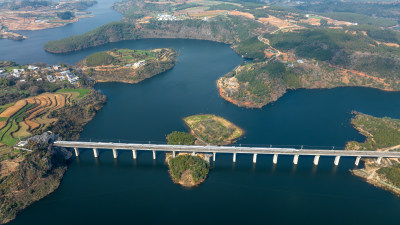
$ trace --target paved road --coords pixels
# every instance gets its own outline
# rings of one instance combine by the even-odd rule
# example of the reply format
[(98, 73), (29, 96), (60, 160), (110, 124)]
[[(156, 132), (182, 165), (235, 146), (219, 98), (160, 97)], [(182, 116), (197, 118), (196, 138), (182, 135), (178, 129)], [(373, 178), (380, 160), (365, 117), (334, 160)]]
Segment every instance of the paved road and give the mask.
[(284, 148), (272, 148), (250, 147), (220, 146), (207, 146), (185, 145), (174, 145), (142, 144), (118, 143), (92, 142), (66, 141), (58, 141), (53, 144), (56, 146), (62, 147), (100, 149), (132, 150), (162, 151), (166, 151), (206, 153), (233, 153), (256, 154), (268, 154), (291, 155), (309, 155), (316, 156), (314, 155), (327, 156), (343, 156), (366, 157), (370, 157), (375, 158), (379, 157), (388, 158), (400, 158), (400, 152), (396, 151), (388, 151), (384, 152), (372, 151), (336, 150), (320, 150), (306, 149)]

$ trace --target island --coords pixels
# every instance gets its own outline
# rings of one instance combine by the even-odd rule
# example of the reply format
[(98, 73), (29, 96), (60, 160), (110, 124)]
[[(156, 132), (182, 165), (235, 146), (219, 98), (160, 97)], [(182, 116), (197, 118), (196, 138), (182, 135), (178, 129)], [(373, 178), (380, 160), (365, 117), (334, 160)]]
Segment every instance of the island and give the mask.
[(0, 38), (6, 38), (14, 40), (22, 40), (28, 38), (15, 32), (26, 30), (40, 30), (64, 26), (71, 23), (77, 22), (80, 18), (84, 18), (90, 16), (90, 12), (84, 11), (88, 8), (96, 4), (96, 1), (86, 0), (57, 1), (39, 0), (23, 0), (19, 1), (5, 1), (0, 3)]
[(114, 82), (133, 83), (137, 83), (143, 80), (164, 72), (174, 67), (177, 60), (178, 53), (172, 49), (135, 50), (131, 49), (115, 49), (107, 51), (98, 52), (88, 56), (88, 57), (77, 64), (77, 66), (85, 72), (92, 78), (98, 82)]
[(185, 124), (191, 129), (191, 133), (196, 136), (197, 140), (200, 144), (209, 145), (207, 144), (216, 145), (226, 145), (230, 144), (234, 142), (243, 135), (243, 130), (234, 124), (223, 118), (215, 115), (209, 114), (201, 114), (184, 118)]
[(202, 183), (206, 179), (210, 169), (210, 163), (203, 159), (204, 157), (200, 154), (194, 156), (188, 153), (182, 153), (177, 156), (173, 157), (169, 155), (166, 160), (167, 160), (169, 168), (169, 172), (174, 183), (180, 184), (185, 187), (193, 187), (197, 186)]
[[(180, 153), (176, 156), (167, 152), (166, 157), (166, 162), (169, 168), (169, 172), (173, 182), (188, 188), (197, 186), (206, 180), (208, 174), (210, 169), (209, 155), (205, 154), (198, 154), (192, 155), (188, 153)], [(196, 138), (191, 134), (184, 132), (175, 131), (166, 136), (167, 141), (169, 145), (191, 145), (195, 144)]]
[[(167, 143), (173, 145), (191, 145), (195, 144), (200, 145), (224, 145), (231, 144), (241, 136), (243, 135), (243, 131), (238, 127), (224, 118), (209, 114), (202, 114), (200, 115), (195, 115), (184, 118), (185, 122), (191, 130), (190, 133), (174, 131), (167, 136)], [(175, 155), (168, 153), (166, 155), (166, 162), (169, 167), (169, 172), (174, 183), (180, 184), (185, 187), (193, 187), (197, 186), (206, 180), (208, 174), (210, 169), (210, 154), (197, 154), (193, 155), (183, 152), (175, 156)]]
[[(362, 134), (366, 137), (365, 142), (361, 143), (353, 141), (348, 142), (346, 146), (346, 150), (355, 150), (388, 151), (400, 151), (400, 120), (387, 117), (380, 118), (356, 112), (351, 122), (354, 127)], [(400, 161), (397, 159), (383, 159), (379, 165), (374, 159), (364, 159), (364, 168), (360, 169), (353, 169), (351, 173), (362, 178), (367, 182), (373, 185), (390, 191), (400, 196)]]

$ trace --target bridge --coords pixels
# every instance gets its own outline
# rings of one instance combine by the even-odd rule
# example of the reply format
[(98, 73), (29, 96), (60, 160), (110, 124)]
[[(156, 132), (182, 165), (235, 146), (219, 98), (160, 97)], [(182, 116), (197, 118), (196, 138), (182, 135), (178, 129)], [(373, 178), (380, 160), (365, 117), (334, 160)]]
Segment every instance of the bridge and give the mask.
[(132, 151), (133, 157), (135, 160), (137, 157), (137, 151), (152, 151), (154, 161), (156, 158), (156, 152), (159, 151), (172, 153), (172, 157), (175, 157), (177, 152), (188, 152), (193, 154), (200, 153), (213, 153), (213, 161), (216, 161), (216, 153), (224, 153), (233, 154), (233, 162), (236, 162), (236, 154), (253, 154), (253, 163), (256, 163), (257, 159), (257, 155), (273, 155), (273, 163), (277, 164), (279, 154), (280, 155), (293, 155), (293, 164), (298, 164), (299, 156), (314, 156), (314, 164), (318, 165), (320, 156), (328, 156), (335, 157), (334, 164), (338, 166), (341, 157), (355, 157), (355, 165), (358, 166), (361, 158), (376, 158), (379, 165), (383, 158), (400, 158), (400, 151), (367, 151), (345, 150), (327, 150), (307, 149), (285, 148), (248, 147), (226, 146), (209, 146), (187, 145), (146, 144), (124, 143), (87, 142), (77, 141), (54, 141), (54, 146), (70, 148), (74, 148), (76, 157), (78, 157), (81, 149), (93, 149), (94, 157), (99, 157), (98, 149), (112, 149), (114, 158), (118, 158), (118, 151)]

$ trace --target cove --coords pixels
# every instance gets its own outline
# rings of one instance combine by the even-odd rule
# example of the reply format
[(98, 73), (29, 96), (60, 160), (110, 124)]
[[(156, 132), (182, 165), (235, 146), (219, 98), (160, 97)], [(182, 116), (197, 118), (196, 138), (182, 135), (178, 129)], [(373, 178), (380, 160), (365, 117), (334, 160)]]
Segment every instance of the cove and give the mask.
[[(338, 167), (333, 166), (333, 158), (321, 157), (319, 167), (312, 166), (313, 157), (300, 157), (298, 166), (292, 165), (292, 157), (280, 156), (276, 167), (272, 163), (272, 156), (258, 156), (257, 165), (252, 165), (252, 155), (238, 155), (236, 164), (232, 164), (232, 154), (219, 154), (207, 180), (197, 188), (187, 189), (172, 183), (161, 153), (157, 157), (153, 162), (151, 153), (139, 152), (137, 160), (133, 160), (130, 152), (121, 152), (117, 160), (113, 159), (111, 150), (100, 150), (100, 158), (96, 161), (91, 150), (82, 150), (80, 157), (72, 162), (58, 190), (24, 210), (11, 224), (148, 224), (346, 224), (389, 224), (398, 221), (397, 213), (400, 209), (400, 199), (388, 192), (374, 187), (351, 175), (348, 170), (353, 168), (354, 158), (342, 158)], [(400, 92), (387, 92), (366, 88), (339, 88), (328, 90), (303, 90), (291, 91), (276, 102), (259, 109), (238, 108), (219, 97), (215, 82), (221, 76), (243, 61), (226, 45), (207, 41), (151, 39), (114, 43), (66, 55), (72, 61), (78, 61), (92, 52), (114, 48), (134, 48), (143, 49), (163, 47), (174, 47), (180, 53), (177, 65), (171, 70), (138, 84), (102, 83), (95, 87), (107, 95), (108, 101), (104, 107), (85, 128), (81, 135), (82, 140), (158, 142), (165, 142), (165, 135), (175, 130), (186, 131), (182, 117), (200, 113), (211, 113), (225, 118), (244, 129), (245, 135), (237, 144), (254, 146), (287, 145), (322, 146), (339, 148), (350, 140), (364, 141), (363, 137), (350, 126), (351, 111), (356, 110), (370, 115), (400, 118)]]

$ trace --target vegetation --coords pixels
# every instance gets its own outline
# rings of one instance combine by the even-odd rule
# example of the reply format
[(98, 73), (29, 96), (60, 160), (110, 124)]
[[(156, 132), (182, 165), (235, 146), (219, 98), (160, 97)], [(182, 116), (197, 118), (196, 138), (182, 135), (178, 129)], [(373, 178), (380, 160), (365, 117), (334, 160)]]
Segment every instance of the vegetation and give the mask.
[(189, 126), (192, 131), (199, 140), (201, 142), (205, 142), (205, 144), (222, 145), (230, 144), (236, 139), (242, 136), (243, 132), (240, 128), (223, 118), (208, 114), (209, 115), (196, 115), (184, 118), (185, 123)]
[(268, 46), (262, 42), (257, 39), (259, 38), (255, 37), (239, 42), (238, 44), (234, 46), (234, 50), (239, 54), (247, 58), (255, 59), (260, 60), (265, 58), (265, 50), (266, 50)]
[(389, 18), (397, 21), (399, 18), (400, 4), (396, 2), (385, 4), (378, 3), (350, 2), (346, 2), (330, 0), (331, 1), (322, 1), (317, 3), (311, 4), (306, 4), (298, 6), (295, 8), (309, 12), (324, 13), (334, 12), (335, 13), (348, 13), (359, 14), (368, 16), (373, 17)]
[(361, 33), (352, 34), (349, 32), (338, 30), (319, 28), (321, 29), (312, 29), (296, 32), (277, 33), (273, 35), (269, 35), (271, 45), (283, 51), (294, 51), (296, 56), (311, 59), (323, 61), (346, 68), (364, 72), (378, 77), (391, 78), (400, 78), (397, 72), (400, 68), (400, 49), (384, 45), (379, 45), (370, 37)]
[(16, 214), (23, 209), (34, 202), (44, 197), (55, 190), (59, 185), (62, 177), (66, 169), (66, 162), (65, 153), (58, 149), (53, 149), (47, 144), (32, 143), (33, 151), (32, 153), (24, 155), (24, 160), (18, 165), (18, 171), (12, 173), (8, 176), (1, 179), (0, 186), (0, 195), (2, 196), (0, 199), (0, 223), (5, 223), (15, 218)]
[(56, 92), (57, 93), (65, 93), (78, 92), (79, 94), (78, 98), (79, 97), (80, 98), (84, 97), (91, 92), (91, 90), (86, 88), (79, 88), (75, 89), (61, 89)]
[(197, 185), (205, 180), (209, 172), (210, 168), (210, 164), (198, 156), (194, 156), (186, 154), (183, 155), (178, 155), (177, 157), (169, 159), (169, 170), (172, 178), (174, 182), (179, 183), (181, 182), (182, 176), (191, 176), (191, 179), (186, 177), (185, 179), (193, 180), (193, 183), (189, 184), (191, 186)]
[(195, 143), (196, 139), (193, 135), (189, 134), (190, 133), (182, 132), (175, 131), (171, 133), (166, 137), (166, 138), (169, 145), (192, 145)]
[(356, 23), (359, 25), (370, 25), (387, 27), (391, 27), (397, 25), (397, 21), (392, 19), (382, 18), (376, 18), (369, 16), (356, 13), (344, 12), (331, 12), (323, 14), (323, 15), (330, 18), (338, 20), (351, 22)]
[(58, 17), (63, 20), (69, 20), (74, 18), (75, 16), (73, 12), (69, 11), (64, 11), (66, 12), (57, 12), (57, 17)]
[(398, 187), (400, 187), (400, 164), (390, 167), (383, 167), (377, 170), (377, 173), (384, 176), (390, 182), (394, 185)]
[(367, 137), (366, 138), (365, 142), (361, 143), (353, 141), (346, 144), (346, 149), (363, 150), (377, 150), (391, 147), (395, 146), (400, 145), (400, 120), (388, 118), (389, 117), (380, 118), (360, 113), (356, 113), (355, 117), (351, 121), (352, 125), (362, 134)]
[(89, 55), (86, 59), (86, 65), (90, 67), (100, 66), (105, 65), (109, 65), (114, 63), (115, 62), (115, 58), (109, 54), (105, 52), (96, 52), (96, 53)]
[(127, 40), (133, 40), (143, 38), (158, 38), (162, 37), (169, 38), (179, 38), (198, 39), (215, 41), (227, 43), (233, 43), (248, 39), (257, 35), (256, 30), (261, 29), (267, 31), (275, 27), (265, 25), (244, 17), (232, 16), (218, 16), (209, 21), (190, 19), (171, 21), (166, 21), (150, 20), (149, 23), (141, 24), (139, 29), (135, 24), (120, 22), (109, 23), (94, 30), (81, 35), (73, 36), (60, 40), (47, 42), (44, 46), (44, 50), (55, 53), (61, 53), (75, 51), (112, 42)]

